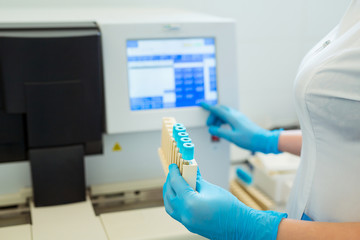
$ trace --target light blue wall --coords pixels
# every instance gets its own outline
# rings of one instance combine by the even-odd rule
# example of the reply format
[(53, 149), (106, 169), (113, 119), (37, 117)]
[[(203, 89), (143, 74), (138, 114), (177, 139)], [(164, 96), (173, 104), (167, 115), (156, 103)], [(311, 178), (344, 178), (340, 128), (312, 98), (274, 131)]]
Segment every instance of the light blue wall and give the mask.
[(0, 0), (0, 7), (59, 7), (88, 6), (108, 6), (163, 7), (180, 8), (208, 13), (236, 19), (238, 23), (238, 45), (240, 102), (241, 110), (256, 122), (265, 127), (280, 124), (289, 124), (298, 121), (293, 106), (292, 86), (297, 69), (303, 55), (318, 41), (337, 24), (345, 11), (350, 0), (221, 0), (95, 0)]

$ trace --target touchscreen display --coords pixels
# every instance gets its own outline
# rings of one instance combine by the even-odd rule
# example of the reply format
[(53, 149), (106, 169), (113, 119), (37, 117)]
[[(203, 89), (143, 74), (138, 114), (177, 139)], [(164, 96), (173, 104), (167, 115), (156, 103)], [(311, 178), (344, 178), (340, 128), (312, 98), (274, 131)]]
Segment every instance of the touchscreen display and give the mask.
[(215, 38), (188, 38), (184, 39), (163, 39), (141, 40), (127, 40), (128, 77), (129, 87), (130, 107), (133, 111), (154, 109), (187, 107), (196, 106), (203, 101), (214, 106), (217, 102), (218, 97), (217, 92), (216, 73)]

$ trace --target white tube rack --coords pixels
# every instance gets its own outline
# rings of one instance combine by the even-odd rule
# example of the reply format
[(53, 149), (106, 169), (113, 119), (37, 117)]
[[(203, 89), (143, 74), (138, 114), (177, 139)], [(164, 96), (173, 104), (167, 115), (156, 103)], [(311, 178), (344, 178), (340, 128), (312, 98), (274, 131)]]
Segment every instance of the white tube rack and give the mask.
[(174, 124), (176, 124), (175, 118), (169, 117), (165, 117), (162, 121), (161, 147), (157, 150), (165, 173), (167, 176), (168, 172), (168, 166), (173, 163), (178, 166), (181, 174), (187, 183), (196, 191), (196, 184), (197, 170), (198, 166), (195, 160), (187, 161), (183, 159), (175, 141), (172, 134)]

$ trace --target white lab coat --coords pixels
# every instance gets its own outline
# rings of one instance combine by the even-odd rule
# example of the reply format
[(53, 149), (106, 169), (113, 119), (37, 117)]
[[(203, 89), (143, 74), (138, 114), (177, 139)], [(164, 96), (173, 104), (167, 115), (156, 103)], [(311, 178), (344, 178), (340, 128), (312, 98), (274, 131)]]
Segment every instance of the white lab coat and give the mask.
[(290, 197), (288, 208), (289, 217), (299, 219), (304, 212), (311, 218), (316, 221), (342, 222), (347, 221), (360, 221), (360, 155), (360, 0), (353, 0), (347, 12), (340, 23), (316, 46), (310, 51), (301, 64), (294, 86), (297, 112), (302, 130), (303, 138), (301, 157), (301, 162)]

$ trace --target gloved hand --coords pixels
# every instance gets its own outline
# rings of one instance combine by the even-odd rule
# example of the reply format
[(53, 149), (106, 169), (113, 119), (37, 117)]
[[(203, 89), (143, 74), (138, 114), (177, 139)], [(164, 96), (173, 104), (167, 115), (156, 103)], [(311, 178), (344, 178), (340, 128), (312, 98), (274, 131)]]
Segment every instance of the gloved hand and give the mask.
[[(205, 103), (201, 103), (202, 107), (210, 112), (210, 115), (207, 121), (207, 125), (210, 127), (209, 130), (210, 134), (216, 136), (226, 139), (240, 147), (254, 152), (271, 153), (280, 153), (278, 146), (279, 136), (282, 130), (274, 130), (272, 131), (264, 129), (258, 126), (250, 120), (243, 114), (231, 108), (222, 105), (212, 106)], [(230, 124), (231, 129), (220, 128), (224, 124)]]
[(264, 211), (256, 210), (246, 206), (231, 194), (225, 190), (202, 179), (201, 175), (198, 171), (196, 192), (189, 186), (180, 174), (178, 167), (174, 164), (169, 165), (169, 173), (163, 189), (163, 195), (165, 207), (168, 214), (181, 223), (190, 231), (213, 240), (220, 239), (252, 240), (269, 239), (276, 239), (277, 235), (278, 227), (282, 219), (287, 217), (287, 214), (271, 211)]

